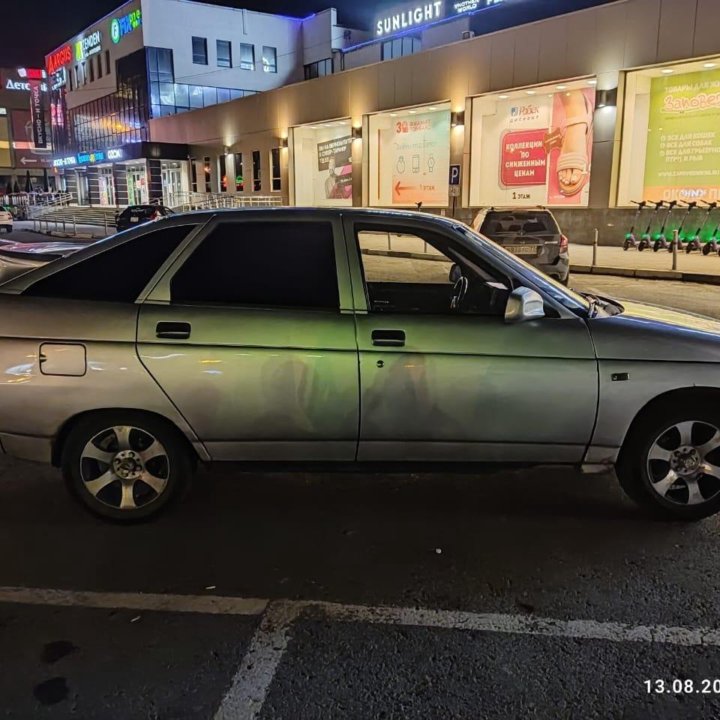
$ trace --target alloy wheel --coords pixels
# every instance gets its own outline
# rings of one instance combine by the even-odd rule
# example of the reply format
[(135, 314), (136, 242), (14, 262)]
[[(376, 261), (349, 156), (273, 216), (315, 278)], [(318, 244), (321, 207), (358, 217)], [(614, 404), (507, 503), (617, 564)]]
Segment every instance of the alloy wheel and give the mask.
[(647, 471), (653, 490), (668, 502), (683, 506), (694, 506), (710, 501), (720, 493), (720, 429), (709, 423), (702, 421), (685, 421), (674, 425), (662, 432), (651, 445), (647, 458)]
[(115, 426), (102, 431), (87, 442), (80, 456), (80, 474), (84, 487), (96, 500), (109, 507), (125, 511), (132, 511), (147, 506), (159, 498), (167, 487), (170, 475), (170, 461), (165, 447), (150, 433), (137, 427)]

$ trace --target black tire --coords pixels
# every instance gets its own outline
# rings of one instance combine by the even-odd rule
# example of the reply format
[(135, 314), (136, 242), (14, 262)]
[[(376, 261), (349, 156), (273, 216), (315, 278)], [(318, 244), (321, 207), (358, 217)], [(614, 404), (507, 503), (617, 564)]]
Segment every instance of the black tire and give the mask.
[[(141, 412), (120, 410), (96, 413), (80, 419), (72, 428), (62, 448), (61, 465), (64, 478), (71, 493), (92, 513), (107, 520), (130, 523), (148, 519), (162, 511), (187, 488), (195, 468), (195, 459), (179, 430), (164, 420)], [(165, 453), (142, 463), (143, 472), (148, 471), (154, 483), (162, 484), (162, 490), (158, 492), (139, 478), (124, 481), (117, 476), (95, 495), (88, 488), (87, 483), (107, 474), (115, 465), (83, 457), (90, 441), (101, 437), (100, 444), (105, 444), (103, 450), (94, 442), (93, 446), (107, 456), (114, 456), (113, 463), (120, 462), (118, 455), (118, 436), (110, 430), (115, 427), (132, 429), (128, 433), (130, 452), (141, 452), (150, 440), (156, 440)], [(119, 504), (128, 484), (132, 486), (129, 492), (136, 507), (121, 508)]]
[[(677, 424), (693, 421), (697, 424), (693, 432), (702, 432), (706, 423), (720, 429), (720, 411), (707, 404), (694, 403), (678, 407), (669, 405), (649, 413), (632, 428), (624, 444), (616, 469), (620, 485), (629, 497), (642, 507), (665, 519), (685, 521), (698, 521), (720, 513), (720, 481), (712, 477), (702, 479), (705, 489), (703, 496), (709, 499), (697, 504), (683, 504), (683, 481), (680, 477), (672, 487), (679, 486), (679, 501), (670, 499), (656, 491), (650, 474), (648, 456), (656, 441)], [(653, 465), (660, 475), (666, 473), (663, 466)], [(713, 464), (720, 461), (720, 448), (713, 457)], [(665, 463), (661, 459), (652, 463)], [(671, 466), (667, 463), (667, 472)]]
[(661, 241), (655, 241), (654, 245), (653, 246), (653, 252), (658, 252), (661, 247)]
[(709, 255), (712, 250), (712, 249), (709, 243), (706, 243), (702, 248), (702, 254), (705, 256)]

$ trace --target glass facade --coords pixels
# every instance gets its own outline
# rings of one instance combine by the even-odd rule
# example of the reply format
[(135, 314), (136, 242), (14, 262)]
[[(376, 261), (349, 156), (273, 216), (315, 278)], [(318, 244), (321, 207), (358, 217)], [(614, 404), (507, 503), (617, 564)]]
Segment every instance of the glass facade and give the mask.
[(173, 51), (169, 49), (147, 47), (147, 64), (150, 93), (151, 113), (153, 118), (172, 115), (194, 109), (198, 109), (255, 94), (255, 91), (175, 83), (174, 76)]
[(382, 60), (389, 60), (413, 54), (421, 51), (422, 47), (421, 39), (419, 37), (405, 36), (406, 37), (396, 38), (382, 43)]

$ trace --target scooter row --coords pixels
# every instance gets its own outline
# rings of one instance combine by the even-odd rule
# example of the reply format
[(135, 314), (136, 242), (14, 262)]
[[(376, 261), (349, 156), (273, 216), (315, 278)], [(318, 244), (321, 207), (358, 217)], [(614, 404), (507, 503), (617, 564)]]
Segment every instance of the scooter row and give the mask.
[[(676, 229), (678, 234), (678, 252), (683, 250), (688, 254), (694, 251), (700, 251), (706, 256), (712, 253), (720, 253), (720, 211), (718, 202), (644, 201), (632, 203), (638, 207), (631, 227), (625, 238), (623, 247), (625, 251), (635, 247), (639, 252), (651, 248), (655, 252), (664, 249), (672, 253)], [(641, 227), (645, 227), (645, 231), (640, 233)], [(647, 225), (645, 226), (645, 216), (647, 214)]]

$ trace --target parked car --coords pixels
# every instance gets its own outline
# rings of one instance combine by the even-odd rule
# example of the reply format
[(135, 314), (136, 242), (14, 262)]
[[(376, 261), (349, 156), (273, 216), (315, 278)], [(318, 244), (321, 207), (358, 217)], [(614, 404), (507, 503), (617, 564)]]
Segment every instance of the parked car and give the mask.
[[(60, 466), (70, 488), (90, 510), (108, 519), (135, 520), (157, 513), (179, 494), (198, 461), (307, 462), (369, 464), (510, 462), (579, 465), (589, 472), (616, 467), (621, 484), (632, 499), (672, 519), (695, 520), (720, 511), (720, 322), (651, 306), (577, 294), (458, 221), (425, 214), (348, 208), (211, 211), (178, 215), (106, 239), (0, 285), (0, 443), (5, 454)], [(381, 247), (389, 234), (415, 237), (435, 252), (390, 257)]]
[(14, 220), (12, 212), (8, 209), (4, 207), (0, 207), (0, 228), (9, 233), (13, 230)]
[(157, 221), (174, 213), (171, 209), (161, 205), (147, 204), (149, 205), (135, 205), (127, 207), (121, 212), (116, 215), (116, 226), (118, 231), (123, 231), (144, 223)]
[(87, 243), (41, 242), (36, 243), (4, 242), (0, 245), (0, 284), (12, 278), (43, 266), (50, 262), (69, 255), (87, 246)]
[(527, 209), (509, 208), (489, 208), (480, 211), (473, 222), (473, 228), (514, 254), (522, 257), (548, 275), (564, 284), (568, 284), (570, 263), (568, 238), (563, 235), (555, 218), (549, 210), (542, 208)]

